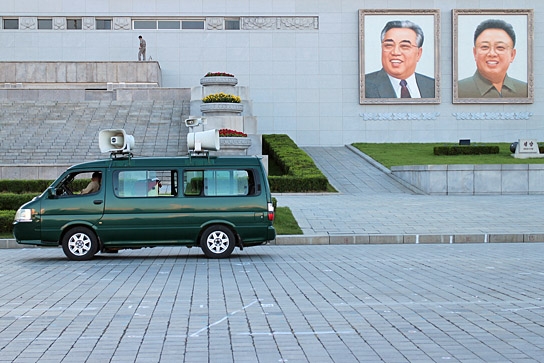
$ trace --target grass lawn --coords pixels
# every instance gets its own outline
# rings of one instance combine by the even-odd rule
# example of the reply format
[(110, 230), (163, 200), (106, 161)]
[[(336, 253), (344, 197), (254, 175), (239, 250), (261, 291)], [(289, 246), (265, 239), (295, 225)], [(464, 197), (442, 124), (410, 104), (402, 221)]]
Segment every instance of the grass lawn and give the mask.
[(436, 165), (459, 164), (544, 164), (544, 159), (517, 159), (511, 156), (510, 147), (510, 143), (471, 143), (474, 145), (499, 146), (499, 154), (471, 155), (445, 156), (437, 156), (432, 153), (435, 146), (456, 145), (455, 143), (355, 143), (352, 145), (386, 167), (409, 165)]
[(288, 207), (276, 207), (275, 213), (274, 226), (278, 235), (288, 235), (303, 234), (291, 211)]

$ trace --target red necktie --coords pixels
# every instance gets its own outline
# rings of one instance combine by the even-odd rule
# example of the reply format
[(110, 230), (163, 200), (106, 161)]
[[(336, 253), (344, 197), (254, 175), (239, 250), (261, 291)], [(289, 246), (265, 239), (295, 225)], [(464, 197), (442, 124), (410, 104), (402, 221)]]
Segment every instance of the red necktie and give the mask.
[(410, 92), (409, 91), (407, 87), (407, 83), (406, 80), (402, 80), (400, 81), (401, 91), (401, 98), (411, 98)]

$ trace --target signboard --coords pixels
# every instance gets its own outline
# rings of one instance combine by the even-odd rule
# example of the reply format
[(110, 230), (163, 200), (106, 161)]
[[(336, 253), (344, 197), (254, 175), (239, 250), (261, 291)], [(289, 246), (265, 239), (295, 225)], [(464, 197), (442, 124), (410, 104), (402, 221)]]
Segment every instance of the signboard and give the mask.
[(539, 154), (539, 149), (537, 141), (534, 139), (519, 139), (518, 143), (519, 153)]
[(544, 154), (540, 154), (539, 149), (538, 143), (537, 143), (536, 139), (519, 139), (516, 148), (515, 152), (512, 156), (523, 159), (528, 158), (543, 158)]

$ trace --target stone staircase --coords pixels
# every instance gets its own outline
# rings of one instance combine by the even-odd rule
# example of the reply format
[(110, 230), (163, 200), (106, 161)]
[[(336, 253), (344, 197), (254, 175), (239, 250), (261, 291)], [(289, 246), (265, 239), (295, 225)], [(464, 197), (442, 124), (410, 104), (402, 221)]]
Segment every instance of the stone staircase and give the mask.
[(63, 167), (86, 161), (110, 157), (100, 153), (98, 142), (98, 131), (105, 129), (124, 129), (135, 137), (135, 146), (133, 152), (135, 156), (178, 156), (187, 154), (186, 139), (187, 129), (184, 123), (190, 112), (190, 99), (185, 100), (165, 101), (150, 100), (144, 101), (88, 101), (68, 102), (46, 101), (15, 102), (0, 100), (0, 179), (16, 179), (18, 173), (13, 172), (14, 168), (45, 165), (50, 166), (58, 165)]

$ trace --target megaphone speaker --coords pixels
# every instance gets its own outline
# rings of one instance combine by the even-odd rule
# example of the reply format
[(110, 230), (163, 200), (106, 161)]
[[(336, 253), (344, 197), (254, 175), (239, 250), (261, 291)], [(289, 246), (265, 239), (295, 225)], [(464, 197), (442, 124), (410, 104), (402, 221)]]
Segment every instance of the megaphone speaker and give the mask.
[(126, 151), (129, 152), (134, 146), (134, 136), (126, 134), (125, 130), (121, 129), (109, 129), (107, 130), (101, 130), (99, 133), (99, 148), (102, 153), (113, 152), (122, 152)]
[(187, 145), (189, 150), (200, 151), (205, 150), (216, 151), (220, 150), (219, 135), (219, 131), (216, 129), (209, 130), (200, 132), (189, 133), (187, 136)]

